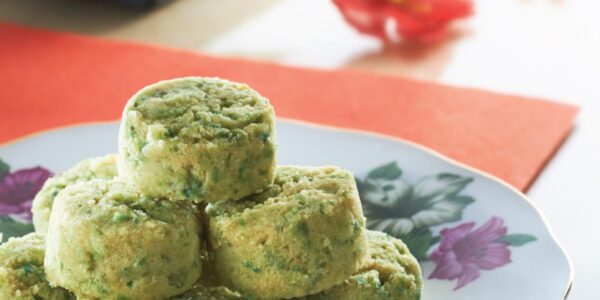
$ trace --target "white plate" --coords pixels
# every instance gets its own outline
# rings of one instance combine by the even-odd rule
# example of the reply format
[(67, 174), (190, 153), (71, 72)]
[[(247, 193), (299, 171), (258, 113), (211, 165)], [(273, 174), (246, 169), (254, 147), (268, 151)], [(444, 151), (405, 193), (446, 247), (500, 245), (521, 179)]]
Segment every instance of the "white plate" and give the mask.
[[(278, 164), (321, 165), (338, 165), (353, 171), (356, 176), (369, 226), (402, 238), (421, 260), (425, 281), (422, 299), (488, 299), (561, 299), (566, 297), (572, 281), (572, 272), (568, 257), (553, 236), (548, 225), (540, 213), (524, 195), (499, 180), (446, 158), (428, 149), (403, 141), (372, 134), (310, 125), (294, 121), (281, 121), (277, 124)], [(0, 230), (6, 236), (19, 235), (31, 230), (27, 209), (36, 190), (47, 176), (45, 169), (56, 172), (66, 169), (83, 159), (115, 152), (117, 148), (117, 122), (69, 127), (44, 132), (0, 147), (0, 159), (10, 166), (10, 171), (0, 175), (0, 214), (11, 214), (0, 217)]]

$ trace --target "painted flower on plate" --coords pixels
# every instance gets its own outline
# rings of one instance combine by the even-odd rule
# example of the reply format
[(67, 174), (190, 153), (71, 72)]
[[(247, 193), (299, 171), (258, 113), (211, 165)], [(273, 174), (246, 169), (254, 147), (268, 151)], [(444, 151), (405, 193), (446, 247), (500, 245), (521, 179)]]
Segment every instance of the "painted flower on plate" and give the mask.
[(463, 210), (475, 200), (471, 197), (459, 194), (465, 187), (472, 182), (472, 178), (453, 174), (445, 173), (424, 177), (413, 185), (402, 179), (402, 172), (394, 161), (372, 169), (363, 180), (356, 179), (363, 206), (363, 211), (367, 220), (366, 224), (369, 229), (385, 232), (404, 241), (418, 260), (422, 261), (427, 260), (427, 254), (430, 248), (439, 241), (440, 237), (435, 235), (430, 227), (461, 220)]
[(490, 270), (498, 268), (511, 262), (511, 253), (509, 249), (509, 243), (503, 240), (507, 233), (507, 229), (504, 225), (503, 220), (497, 217), (492, 217), (489, 221), (479, 228), (473, 231), (475, 224), (474, 222), (465, 223), (453, 228), (446, 228), (441, 231), (441, 242), (438, 248), (431, 253), (430, 258), (436, 264), (436, 268), (428, 278), (433, 278), (451, 280), (458, 280), (454, 290), (459, 289), (480, 276), (480, 270)]
[(53, 175), (50, 171), (41, 167), (33, 167), (35, 168), (23, 169), (13, 172), (9, 172), (8, 168), (4, 168), (0, 175), (0, 214), (13, 216), (25, 220), (30, 221), (32, 216), (31, 213), (31, 206), (33, 199), (48, 178)]
[(472, 182), (472, 178), (453, 174), (443, 173), (423, 178), (413, 186), (400, 178), (402, 173), (395, 161), (374, 169), (368, 173), (364, 181), (357, 180), (365, 215), (367, 219), (367, 225), (370, 229), (383, 231), (399, 238), (419, 228), (426, 228), (444, 223), (457, 221), (461, 219), (463, 209), (474, 201), (471, 197), (458, 195), (468, 184)]

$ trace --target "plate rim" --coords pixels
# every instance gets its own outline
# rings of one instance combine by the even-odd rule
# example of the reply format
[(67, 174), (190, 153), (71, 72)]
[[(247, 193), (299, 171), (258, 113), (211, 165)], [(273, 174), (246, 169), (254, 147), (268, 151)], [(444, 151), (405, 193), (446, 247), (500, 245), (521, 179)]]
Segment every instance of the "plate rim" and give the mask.
[[(283, 117), (277, 117), (276, 120), (286, 123), (330, 131), (355, 134), (365, 136), (369, 136), (401, 143), (417, 150), (419, 150), (458, 167), (497, 183), (510, 191), (528, 204), (541, 220), (550, 237), (567, 261), (569, 272), (568, 280), (561, 299), (567, 299), (572, 287), (574, 280), (573, 264), (570, 256), (562, 244), (557, 238), (553, 229), (545, 215), (529, 197), (519, 190), (501, 178), (458, 161), (428, 147), (406, 139), (372, 131), (353, 128), (349, 128), (323, 124), (291, 118)], [(45, 134), (78, 127), (110, 125), (120, 123), (120, 119), (98, 121), (82, 122), (57, 126), (50, 128), (29, 133), (13, 139), (0, 143), (0, 149), (5, 147), (14, 145), (19, 143), (39, 136)]]

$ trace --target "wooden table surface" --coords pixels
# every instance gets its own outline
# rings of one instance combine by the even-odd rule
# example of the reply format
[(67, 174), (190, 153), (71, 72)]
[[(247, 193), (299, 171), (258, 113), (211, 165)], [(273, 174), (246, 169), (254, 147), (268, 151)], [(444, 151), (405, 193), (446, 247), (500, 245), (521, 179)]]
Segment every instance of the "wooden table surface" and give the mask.
[(425, 48), (403, 47), (396, 49), (385, 48), (376, 40), (358, 34), (346, 25), (331, 3), (326, 0), (179, 0), (150, 11), (128, 10), (89, 0), (0, 0), (0, 19), (24, 24), (126, 40), (132, 40), (198, 50), (222, 55), (241, 56), (295, 65), (328, 68), (346, 67), (451, 84), (546, 98), (575, 104), (582, 107), (574, 132), (540, 176), (528, 194), (546, 215), (557, 236), (571, 256), (575, 269), (575, 280), (570, 299), (600, 299), (600, 286), (597, 282), (600, 271), (600, 235), (595, 231), (600, 224), (600, 77), (600, 2), (589, 0), (478, 0), (475, 17), (453, 26), (448, 43)]

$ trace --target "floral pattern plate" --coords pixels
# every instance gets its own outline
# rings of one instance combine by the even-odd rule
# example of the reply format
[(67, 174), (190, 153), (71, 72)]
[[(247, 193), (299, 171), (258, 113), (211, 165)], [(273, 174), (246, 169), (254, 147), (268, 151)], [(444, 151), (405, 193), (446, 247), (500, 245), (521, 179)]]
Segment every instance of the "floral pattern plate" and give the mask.
[[(425, 282), (422, 299), (561, 299), (566, 297), (572, 280), (571, 266), (568, 257), (555, 239), (541, 214), (524, 195), (495, 178), (469, 168), (422, 147), (403, 141), (368, 133), (337, 129), (284, 120), (278, 123), (278, 164), (323, 165), (329, 164), (345, 167), (355, 173), (369, 229), (384, 231), (405, 241), (421, 263)], [(52, 174), (68, 168), (83, 159), (115, 152), (117, 147), (117, 122), (68, 127), (44, 132), (0, 147), (0, 231), (4, 237), (20, 236), (32, 231), (30, 207), (32, 198), (43, 183)]]

